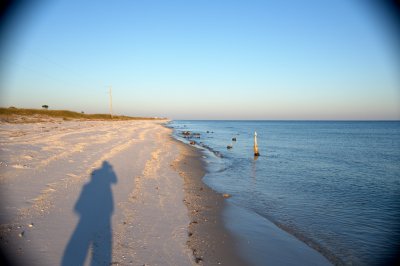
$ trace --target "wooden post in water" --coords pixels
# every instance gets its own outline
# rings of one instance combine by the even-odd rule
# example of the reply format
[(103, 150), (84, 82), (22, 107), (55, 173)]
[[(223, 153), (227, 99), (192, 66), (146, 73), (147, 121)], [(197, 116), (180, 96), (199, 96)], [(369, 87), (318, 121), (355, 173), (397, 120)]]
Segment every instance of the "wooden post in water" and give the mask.
[(258, 156), (260, 155), (258, 150), (257, 139), (257, 134), (255, 131), (254, 136), (254, 156)]

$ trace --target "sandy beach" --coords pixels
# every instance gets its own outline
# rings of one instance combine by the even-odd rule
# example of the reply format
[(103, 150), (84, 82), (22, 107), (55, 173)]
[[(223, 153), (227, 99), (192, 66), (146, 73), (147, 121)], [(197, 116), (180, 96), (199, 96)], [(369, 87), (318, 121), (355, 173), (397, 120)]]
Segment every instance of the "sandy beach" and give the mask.
[(235, 254), (230, 237), (223, 228), (219, 212), (224, 203), (223, 198), (204, 185), (201, 180), (204, 172), (199, 153), (194, 149), (171, 138), (171, 130), (163, 126), (164, 121), (63, 121), (59, 119), (46, 119), (36, 123), (1, 123), (0, 139), (1, 199), (0, 212), (2, 249), (14, 263), (24, 265), (90, 265), (143, 265), (240, 265), (241, 261)]

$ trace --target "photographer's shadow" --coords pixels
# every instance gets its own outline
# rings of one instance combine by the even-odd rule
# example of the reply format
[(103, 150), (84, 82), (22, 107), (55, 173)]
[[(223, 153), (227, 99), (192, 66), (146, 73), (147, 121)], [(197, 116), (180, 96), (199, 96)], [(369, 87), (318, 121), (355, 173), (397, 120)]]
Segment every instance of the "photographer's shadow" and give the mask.
[(65, 249), (61, 265), (65, 266), (74, 265), (83, 265), (91, 247), (92, 253), (90, 265), (110, 265), (112, 261), (112, 234), (111, 217), (113, 212), (114, 206), (111, 184), (117, 183), (117, 178), (111, 165), (106, 161), (104, 161), (101, 168), (93, 171), (91, 175), (91, 179), (89, 183), (85, 184), (73, 210), (80, 216), (80, 220)]

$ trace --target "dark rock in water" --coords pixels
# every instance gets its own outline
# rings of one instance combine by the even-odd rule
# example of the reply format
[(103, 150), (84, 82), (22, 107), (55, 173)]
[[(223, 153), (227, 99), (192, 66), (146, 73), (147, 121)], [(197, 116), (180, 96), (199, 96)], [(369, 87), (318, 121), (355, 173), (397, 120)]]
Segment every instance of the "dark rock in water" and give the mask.
[(200, 138), (201, 134), (199, 133), (194, 133), (193, 132), (192, 137), (196, 138)]
[(236, 141), (236, 137), (235, 137), (231, 139), (233, 140), (231, 141)]
[(211, 133), (208, 131), (206, 131), (206, 133)]
[(189, 131), (184, 131), (183, 130), (182, 135), (186, 136), (190, 136), (191, 134), (191, 132)]
[(201, 136), (201, 134), (199, 133), (193, 133), (190, 131), (182, 131), (181, 133), (184, 138), (200, 138)]
[(228, 145), (227, 148), (228, 149), (232, 149), (234, 147), (232, 145)]

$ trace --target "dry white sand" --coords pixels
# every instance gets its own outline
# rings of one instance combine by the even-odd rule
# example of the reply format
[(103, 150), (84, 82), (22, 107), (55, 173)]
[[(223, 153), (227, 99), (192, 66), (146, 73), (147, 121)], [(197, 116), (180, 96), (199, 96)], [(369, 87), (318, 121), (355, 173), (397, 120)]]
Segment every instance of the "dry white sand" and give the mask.
[(79, 265), (82, 259), (87, 266), (93, 261), (99, 265), (195, 265), (192, 253), (187, 246), (187, 227), (190, 222), (184, 202), (183, 180), (171, 166), (179, 157), (180, 150), (169, 137), (171, 131), (156, 121), (50, 121), (30, 124), (0, 124), (0, 183), (1, 195), (0, 214), (2, 247), (14, 256), (13, 258), (25, 265)]

